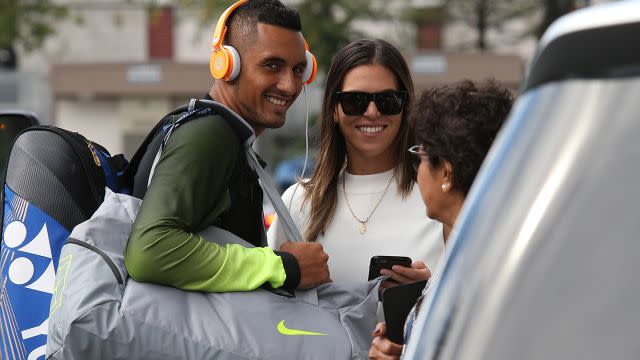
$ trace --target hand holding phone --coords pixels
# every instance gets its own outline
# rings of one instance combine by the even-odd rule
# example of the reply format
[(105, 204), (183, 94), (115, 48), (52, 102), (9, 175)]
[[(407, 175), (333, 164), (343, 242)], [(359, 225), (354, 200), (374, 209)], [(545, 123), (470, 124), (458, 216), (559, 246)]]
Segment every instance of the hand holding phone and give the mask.
[(392, 281), (395, 283), (405, 284), (417, 281), (426, 280), (430, 278), (431, 274), (430, 270), (427, 267), (422, 261), (413, 261), (409, 267), (396, 266), (391, 269), (382, 269), (381, 272), (382, 275), (391, 275), (390, 281)]
[(382, 275), (379, 273), (383, 269), (391, 269), (395, 265), (400, 265), (406, 267), (410, 267), (412, 262), (411, 258), (402, 256), (373, 256), (370, 261), (368, 280), (372, 280)]

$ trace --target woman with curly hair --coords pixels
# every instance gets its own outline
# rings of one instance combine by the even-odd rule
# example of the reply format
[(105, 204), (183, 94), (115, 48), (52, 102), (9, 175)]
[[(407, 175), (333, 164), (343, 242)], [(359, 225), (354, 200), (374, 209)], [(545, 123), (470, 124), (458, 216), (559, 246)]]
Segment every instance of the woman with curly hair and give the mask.
[[(494, 81), (487, 81), (476, 85), (468, 79), (453, 86), (444, 86), (425, 91), (411, 112), (410, 121), (415, 128), (415, 136), (418, 144), (410, 148), (409, 152), (416, 156), (417, 181), (426, 209), (427, 216), (444, 224), (445, 244), (471, 186), (484, 159), (509, 112), (514, 99), (509, 90)], [(386, 327), (384, 323), (379, 323), (374, 332), (374, 337), (369, 355), (371, 359), (399, 359), (404, 346), (392, 342), (385, 337)], [(409, 315), (405, 325), (405, 344), (408, 339), (421, 304), (431, 281), (430, 279), (416, 305)]]

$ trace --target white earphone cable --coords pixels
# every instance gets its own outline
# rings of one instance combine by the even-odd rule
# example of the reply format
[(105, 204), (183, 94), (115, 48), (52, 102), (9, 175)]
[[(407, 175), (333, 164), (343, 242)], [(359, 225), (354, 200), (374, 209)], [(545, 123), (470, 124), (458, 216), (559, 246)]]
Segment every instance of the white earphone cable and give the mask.
[(296, 180), (296, 185), (294, 189), (290, 200), (287, 209), (291, 212), (292, 201), (295, 196), (297, 190), (300, 183), (304, 177), (306, 170), (308, 160), (309, 150), (309, 141), (308, 137), (309, 119), (309, 111), (307, 91), (306, 84), (303, 84), (303, 89), (305, 100), (305, 158), (302, 171), (301, 172), (300, 178)]

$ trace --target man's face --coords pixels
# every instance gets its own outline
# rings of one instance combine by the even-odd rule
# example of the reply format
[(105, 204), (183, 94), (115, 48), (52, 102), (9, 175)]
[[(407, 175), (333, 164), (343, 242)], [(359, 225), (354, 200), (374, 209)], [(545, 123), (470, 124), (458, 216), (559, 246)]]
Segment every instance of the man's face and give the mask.
[(254, 44), (243, 44), (240, 51), (241, 61), (241, 68), (239, 77), (232, 86), (233, 101), (235, 110), (253, 127), (257, 135), (266, 128), (278, 128), (284, 125), (286, 112), (300, 93), (303, 81), (302, 77), (306, 64), (304, 41), (301, 33), (277, 26), (258, 23)]

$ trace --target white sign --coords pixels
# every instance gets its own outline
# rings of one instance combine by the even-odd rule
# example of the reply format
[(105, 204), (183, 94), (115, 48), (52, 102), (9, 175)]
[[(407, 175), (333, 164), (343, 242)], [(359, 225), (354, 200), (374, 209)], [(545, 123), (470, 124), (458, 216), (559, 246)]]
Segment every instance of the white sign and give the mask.
[(143, 65), (133, 65), (128, 68), (127, 75), (127, 81), (131, 83), (157, 83), (162, 81), (162, 69), (161, 65), (155, 64), (145, 64)]

